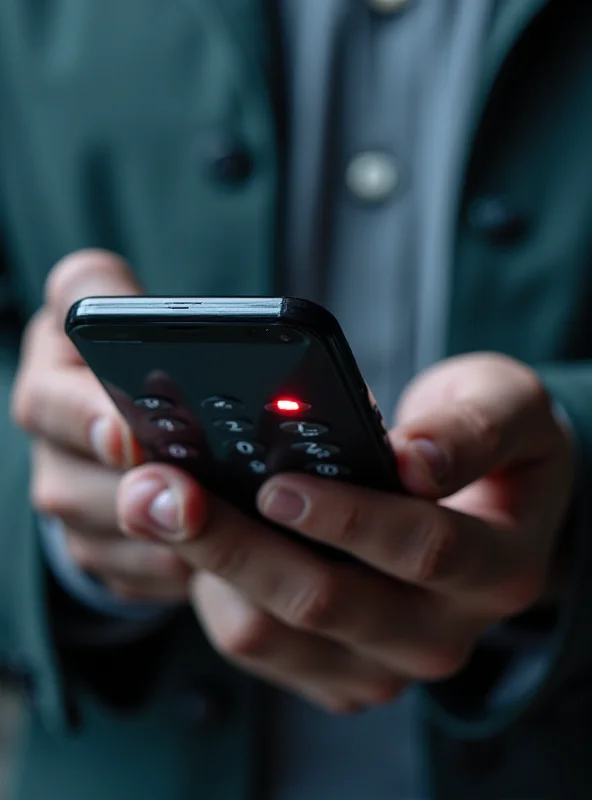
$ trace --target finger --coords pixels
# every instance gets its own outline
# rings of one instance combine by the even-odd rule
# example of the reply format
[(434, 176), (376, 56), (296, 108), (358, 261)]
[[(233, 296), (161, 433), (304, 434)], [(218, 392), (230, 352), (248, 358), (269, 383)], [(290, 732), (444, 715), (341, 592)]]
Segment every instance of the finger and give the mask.
[[(13, 400), (13, 415), (18, 425), (33, 436), (49, 441), (57, 448), (96, 460), (115, 469), (125, 469), (141, 463), (144, 457), (140, 445), (96, 378), (86, 367), (65, 367), (50, 369), (48, 363), (42, 363), (45, 352), (45, 348), (24, 365)], [(52, 341), (48, 336), (47, 343)]]
[(190, 574), (190, 568), (167, 547), (153, 543), (116, 539), (107, 541), (91, 539), (85, 533), (69, 529), (66, 534), (70, 555), (82, 571), (101, 576), (103, 580), (126, 582), (133, 584), (147, 591), (160, 585), (168, 590), (173, 586), (185, 592)]
[(33, 507), (42, 515), (61, 519), (68, 527), (85, 532), (88, 537), (111, 538), (121, 538), (116, 511), (116, 496), (120, 475), (95, 462), (78, 457), (64, 451), (58, 450), (41, 441), (35, 444), (33, 452), (33, 470), (31, 490)]
[(168, 605), (177, 605), (188, 602), (188, 591), (187, 582), (167, 582), (129, 581), (106, 578), (105, 584), (112, 594), (123, 601), (145, 604)]
[(125, 260), (113, 253), (97, 249), (90, 249), (76, 252), (62, 259), (52, 270), (46, 282), (45, 293), (46, 303), (57, 329), (61, 332), (68, 312), (72, 304), (85, 297), (96, 296), (120, 296), (137, 295), (143, 293), (130, 267)]
[(418, 590), (388, 579), (361, 566), (347, 567), (322, 559), (310, 549), (251, 519), (214, 497), (210, 497), (187, 475), (165, 465), (148, 465), (124, 476), (120, 488), (118, 503), (121, 527), (137, 536), (158, 535), (154, 512), (149, 506), (158, 505), (156, 516), (160, 518), (166, 501), (169, 527), (174, 533), (166, 535), (177, 553), (197, 570), (211, 573), (231, 584), (246, 598), (292, 628), (315, 633), (361, 650), (406, 674), (434, 677), (464, 657), (466, 636), (453, 617), (442, 613)]
[(383, 573), (408, 583), (455, 597), (486, 602), (488, 606), (505, 603), (512, 607), (521, 592), (528, 590), (523, 586), (524, 564), (531, 556), (510, 522), (502, 519), (487, 522), (420, 499), (391, 495), (299, 475), (280, 475), (263, 486), (258, 499), (259, 508), (266, 517), (306, 536), (346, 552)]
[(226, 582), (206, 573), (195, 576), (192, 592), (196, 611), (209, 638), (223, 655), (259, 676), (298, 693), (333, 712), (346, 713), (362, 708), (385, 703), (397, 696), (404, 686), (404, 681), (386, 669), (336, 644), (304, 632), (292, 630), (250, 604)]
[(47, 306), (31, 322), (24, 338), (22, 362), (13, 392), (12, 413), (17, 423), (31, 434), (44, 437), (63, 447), (97, 458), (103, 462), (119, 468), (126, 468), (143, 460), (141, 450), (96, 377), (92, 375), (63, 331), (64, 316), (71, 303), (83, 296), (95, 294), (136, 294), (140, 291), (128, 266), (118, 257), (102, 251), (84, 251), (68, 257), (58, 264), (48, 278), (46, 290)]
[(446, 497), (493, 471), (546, 457), (559, 441), (558, 430), (553, 418), (548, 397), (537, 375), (523, 365), (501, 356), (485, 356), (460, 358), (436, 367), (418, 379), (405, 396), (399, 414), (399, 426), (391, 434), (402, 480), (411, 493), (434, 498)]

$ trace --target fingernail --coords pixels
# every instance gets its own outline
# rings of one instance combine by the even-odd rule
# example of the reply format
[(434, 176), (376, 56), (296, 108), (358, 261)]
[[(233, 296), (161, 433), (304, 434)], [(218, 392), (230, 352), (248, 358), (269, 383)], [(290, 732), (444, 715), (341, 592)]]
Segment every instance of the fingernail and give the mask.
[(181, 525), (179, 504), (174, 491), (170, 488), (166, 488), (159, 493), (152, 502), (149, 507), (148, 513), (152, 522), (156, 524), (155, 534), (167, 541), (179, 542), (184, 540), (185, 534)]
[(273, 487), (261, 498), (261, 510), (269, 519), (281, 523), (294, 523), (299, 521), (307, 509), (308, 503), (307, 498), (292, 490), (281, 487)]
[(108, 431), (110, 423), (110, 419), (106, 415), (98, 418), (91, 424), (90, 435), (91, 445), (97, 459), (104, 464), (111, 465), (112, 461), (108, 448)]
[(449, 470), (449, 459), (447, 454), (442, 450), (431, 440), (423, 438), (419, 438), (410, 441), (408, 447), (415, 457), (415, 466), (423, 464), (423, 470), (428, 473), (428, 477), (437, 485), (442, 484), (447, 477)]

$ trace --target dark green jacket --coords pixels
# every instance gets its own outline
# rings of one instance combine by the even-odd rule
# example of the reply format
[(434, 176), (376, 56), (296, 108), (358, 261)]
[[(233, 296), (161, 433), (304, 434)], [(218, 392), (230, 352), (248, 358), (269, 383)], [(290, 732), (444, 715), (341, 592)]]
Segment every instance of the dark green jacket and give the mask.
[[(0, 651), (27, 688), (31, 703), (20, 747), (18, 800), (128, 800), (246, 800), (255, 780), (261, 688), (220, 661), (187, 614), (149, 641), (119, 651), (90, 654), (58, 647), (51, 622), (60, 599), (51, 588), (39, 550), (33, 513), (28, 503), (28, 444), (8, 423), (8, 399), (17, 359), (20, 326), (40, 304), (45, 274), (60, 256), (82, 247), (103, 246), (125, 254), (149, 292), (177, 294), (273, 294), (281, 188), (273, 89), (277, 68), (264, 0), (5, 0), (0, 5), (0, 217), (4, 270), (1, 284), (0, 382), (2, 459), (0, 469)], [(451, 800), (589, 799), (592, 791), (592, 555), (587, 516), (592, 457), (592, 4), (583, 0), (501, 0), (481, 66), (482, 87), (467, 140), (458, 194), (449, 199), (457, 214), (448, 352), (486, 348), (503, 351), (538, 366), (551, 391), (570, 416), (580, 447), (581, 498), (569, 537), (572, 577), (554, 631), (554, 661), (538, 692), (519, 705), (490, 713), (482, 699), (506, 666), (480, 650), (460, 677), (425, 692), (426, 738), (435, 793)], [(248, 148), (253, 158), (252, 175), (221, 162), (218, 154), (238, 146)], [(117, 676), (110, 691), (104, 677)]]

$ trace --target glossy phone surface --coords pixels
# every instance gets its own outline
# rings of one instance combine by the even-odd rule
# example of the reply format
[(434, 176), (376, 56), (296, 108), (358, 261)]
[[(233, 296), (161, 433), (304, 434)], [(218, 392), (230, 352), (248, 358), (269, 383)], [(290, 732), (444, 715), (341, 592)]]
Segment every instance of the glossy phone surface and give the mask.
[(254, 511), (256, 490), (273, 473), (299, 470), (329, 480), (340, 480), (385, 491), (401, 491), (394, 457), (386, 437), (386, 430), (378, 409), (374, 406), (339, 325), (328, 312), (316, 304), (290, 299), (124, 297), (120, 298), (86, 298), (71, 308), (66, 324), (66, 332), (132, 428), (149, 460), (169, 462), (186, 469), (208, 488), (245, 511)]

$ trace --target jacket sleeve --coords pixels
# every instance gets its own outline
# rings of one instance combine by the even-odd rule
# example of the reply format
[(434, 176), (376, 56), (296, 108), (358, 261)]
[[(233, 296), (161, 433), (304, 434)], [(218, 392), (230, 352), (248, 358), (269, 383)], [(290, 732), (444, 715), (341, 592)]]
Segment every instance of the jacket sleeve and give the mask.
[[(424, 688), (424, 695), (432, 719), (452, 735), (465, 739), (490, 737), (495, 735), (541, 704), (554, 703), (554, 698), (568, 684), (592, 681), (592, 580), (592, 491), (592, 361), (545, 365), (538, 370), (552, 398), (565, 412), (573, 429), (576, 445), (577, 475), (573, 506), (565, 528), (561, 545), (566, 564), (566, 581), (557, 607), (528, 612), (509, 624), (510, 636), (482, 641), (464, 670), (452, 679)], [(507, 684), (513, 684), (513, 691), (504, 691)], [(522, 673), (523, 681), (516, 680), (517, 673)]]
[(40, 551), (35, 518), (29, 502), (29, 443), (25, 434), (15, 428), (10, 419), (10, 396), (18, 361), (20, 341), (20, 327), (11, 310), (6, 285), (0, 281), (0, 586), (0, 663), (4, 671), (26, 688), (48, 725), (61, 727), (64, 723), (62, 697), (47, 615), (45, 584), (45, 570)]

